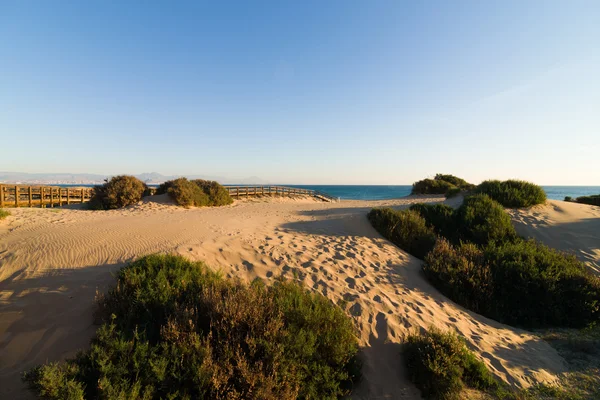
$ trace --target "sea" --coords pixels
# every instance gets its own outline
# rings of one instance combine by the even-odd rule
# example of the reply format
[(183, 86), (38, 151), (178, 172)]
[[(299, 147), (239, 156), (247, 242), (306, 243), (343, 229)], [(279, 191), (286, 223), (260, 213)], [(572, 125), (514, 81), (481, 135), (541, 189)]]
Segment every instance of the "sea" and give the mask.
[[(284, 186), (317, 190), (339, 198), (343, 200), (384, 200), (400, 198), (410, 195), (412, 185), (297, 185), (279, 184), (279, 186)], [(567, 196), (574, 198), (582, 196), (600, 194), (600, 186), (542, 186), (546, 193), (549, 199), (558, 200), (563, 200)], [(57, 185), (62, 187), (75, 186), (94, 186), (92, 185), (80, 185)]]

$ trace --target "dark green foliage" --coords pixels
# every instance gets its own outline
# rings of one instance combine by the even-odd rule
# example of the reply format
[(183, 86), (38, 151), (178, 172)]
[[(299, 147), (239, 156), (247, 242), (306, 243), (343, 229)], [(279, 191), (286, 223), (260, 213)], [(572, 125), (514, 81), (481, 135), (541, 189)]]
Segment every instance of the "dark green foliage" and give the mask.
[(449, 174), (436, 174), (435, 179), (426, 179), (413, 183), (412, 194), (446, 194), (448, 198), (454, 196), (461, 192), (473, 189), (474, 185), (467, 182), (465, 180)]
[(600, 195), (591, 195), (589, 196), (582, 196), (577, 198), (576, 201), (579, 203), (600, 206)]
[(411, 194), (445, 194), (451, 189), (456, 187), (452, 184), (442, 180), (428, 179), (424, 179), (413, 183), (412, 191)]
[(121, 208), (138, 203), (142, 198), (147, 188), (144, 182), (132, 176), (122, 175), (113, 177), (109, 180), (107, 179), (103, 185), (94, 186), (94, 191), (89, 203), (91, 209), (103, 210), (116, 209)]
[(433, 248), (436, 240), (436, 236), (433, 228), (427, 225), (425, 220), (418, 212), (410, 210), (396, 211), (390, 208), (371, 209), (368, 215), (368, 219), (377, 231), (397, 246), (418, 258), (423, 259), (428, 252)]
[(11, 215), (12, 214), (8, 211), (1, 209), (0, 210), (0, 220), (5, 219), (7, 217)]
[(191, 207), (193, 206), (198, 207), (210, 205), (210, 200), (207, 194), (196, 184), (192, 181), (187, 180), (187, 178), (179, 178), (169, 182), (167, 192), (174, 201), (179, 205), (185, 207)]
[(457, 187), (453, 187), (453, 188), (448, 189), (445, 194), (446, 198), (451, 198), (455, 197), (461, 193), (462, 191), (463, 190)]
[(193, 181), (195, 183), (208, 195), (209, 199), (209, 206), (222, 206), (232, 204), (233, 200), (230, 196), (228, 190), (217, 182), (215, 181), (211, 181), (198, 179)]
[(61, 364), (50, 364), (38, 367), (26, 374), (25, 379), (36, 394), (52, 399), (74, 398), (133, 399), (334, 399), (347, 394), (350, 382), (357, 378), (357, 340), (352, 322), (343, 311), (320, 294), (311, 294), (298, 284), (279, 281), (269, 288), (258, 281), (248, 285), (224, 280), (200, 262), (191, 262), (179, 256), (152, 255), (133, 262), (119, 272), (117, 285), (100, 303), (99, 317), (104, 320), (89, 350)]
[(504, 323), (530, 327), (542, 327), (557, 326), (582, 327), (600, 318), (600, 279), (591, 275), (581, 263), (573, 256), (559, 252), (534, 241), (517, 240), (503, 243), (493, 243), (482, 250), (471, 244), (464, 244), (454, 247), (445, 240), (439, 239), (434, 248), (425, 258), (424, 271), (427, 277), (440, 291), (453, 300), (469, 309)]
[(155, 193), (156, 195), (160, 195), (168, 193), (168, 191), (172, 186), (174, 181), (172, 180), (168, 181), (166, 181), (160, 184), (156, 189)]
[(462, 204), (456, 211), (456, 215), (457, 233), (461, 240), (472, 242), (479, 245), (485, 245), (492, 241), (509, 241), (515, 239), (517, 235), (510, 218), (501, 205), (485, 195), (480, 194), (467, 197)]
[(439, 181), (443, 181), (451, 183), (454, 186), (462, 190), (471, 190), (475, 188), (475, 185), (469, 183), (463, 179), (449, 174), (436, 174), (435, 178), (434, 179)]
[(505, 181), (493, 180), (489, 180), (483, 182), (475, 188), (475, 193), (485, 194), (501, 204), (505, 207), (514, 208), (529, 207), (538, 204), (543, 204), (546, 200), (546, 195), (543, 189), (539, 186), (529, 182), (517, 180), (509, 180)]
[(570, 196), (566, 196), (564, 199), (565, 202), (569, 202), (573, 201), (572, 197)]
[(459, 399), (460, 393), (463, 387), (467, 386), (475, 389), (484, 390), (497, 389), (499, 385), (484, 364), (476, 358), (472, 352), (468, 350), (463, 340), (453, 333), (449, 332), (443, 332), (433, 327), (423, 334), (412, 334), (408, 336), (404, 351), (406, 364), (411, 381), (419, 388), (426, 399), (442, 399), (446, 400)]
[(451, 207), (444, 204), (427, 204), (419, 203), (411, 206), (410, 209), (419, 213), (425, 220), (429, 226), (433, 227), (436, 233), (445, 237), (454, 237), (456, 232), (455, 210)]

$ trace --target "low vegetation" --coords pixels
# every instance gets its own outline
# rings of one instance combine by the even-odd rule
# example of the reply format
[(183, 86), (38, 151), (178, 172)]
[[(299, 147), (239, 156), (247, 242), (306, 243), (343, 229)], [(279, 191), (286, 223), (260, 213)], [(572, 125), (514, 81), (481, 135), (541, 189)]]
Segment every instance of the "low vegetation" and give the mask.
[(501, 242), (514, 240), (517, 236), (515, 229), (512, 224), (510, 214), (506, 213), (502, 206), (487, 196), (479, 194), (467, 197), (462, 204), (456, 211), (456, 223), (458, 239), (462, 241), (472, 242), (478, 245), (486, 245), (491, 242)]
[(505, 181), (493, 180), (489, 180), (483, 182), (475, 188), (474, 193), (485, 194), (505, 207), (512, 208), (517, 208), (528, 207), (539, 204), (543, 204), (546, 200), (546, 194), (543, 189), (539, 186), (529, 182), (518, 180), (509, 180)]
[(473, 189), (475, 186), (462, 179), (452, 175), (444, 174), (437, 174), (433, 179), (424, 179), (413, 184), (412, 190), (411, 194), (444, 194), (448, 197), (454, 197), (462, 191), (468, 191)]
[(409, 253), (419, 258), (423, 258), (433, 247), (436, 241), (436, 235), (434, 229), (426, 223), (425, 219), (416, 211), (410, 210), (397, 211), (390, 208), (372, 209), (368, 214), (368, 218), (375, 229), (392, 242)]
[(199, 262), (191, 262), (182, 257), (166, 255), (151, 255), (133, 262), (119, 272), (116, 287), (100, 300), (98, 316), (102, 323), (88, 350), (65, 362), (38, 366), (25, 374), (24, 379), (37, 395), (50, 399), (84, 398), (129, 399), (138, 398), (193, 399), (200, 398), (223, 399), (335, 399), (349, 393), (351, 383), (359, 377), (359, 364), (356, 358), (358, 348), (353, 323), (342, 310), (320, 294), (308, 292), (297, 283), (279, 281), (270, 287), (257, 281), (249, 285), (226, 280)]
[(574, 202), (591, 205), (600, 206), (600, 195), (591, 195), (589, 196), (584, 196), (578, 197), (574, 200), (569, 196), (565, 197), (564, 201)]
[(89, 203), (91, 209), (103, 210), (116, 209), (121, 208), (138, 203), (142, 198), (147, 190), (145, 183), (135, 177), (126, 175), (114, 176), (109, 180), (107, 179), (103, 185), (95, 186), (92, 197)]
[(11, 213), (10, 212), (3, 209), (0, 209), (0, 220), (2, 220), (11, 215)]
[(439, 239), (432, 251), (426, 256), (423, 269), (428, 279), (444, 294), (462, 306), (493, 319), (508, 324), (527, 327), (547, 327), (551, 326), (582, 327), (600, 319), (600, 279), (594, 276), (573, 256), (562, 253), (532, 240), (497, 243), (492, 242), (482, 249), (469, 242), (454, 246), (445, 239)]
[(191, 181), (186, 178), (179, 178), (175, 180), (165, 182), (159, 186), (156, 193), (159, 194), (168, 193), (178, 205), (186, 207), (219, 206), (230, 205), (233, 201), (227, 189), (215, 181), (209, 181), (200, 179)]
[(460, 399), (463, 388), (467, 387), (483, 391), (496, 392), (501, 389), (501, 385), (497, 382), (484, 364), (476, 358), (474, 354), (468, 350), (463, 340), (451, 332), (443, 332), (433, 327), (422, 334), (412, 334), (408, 336), (404, 350), (404, 357), (410, 380), (419, 388), (426, 399), (442, 399), (447, 400)]

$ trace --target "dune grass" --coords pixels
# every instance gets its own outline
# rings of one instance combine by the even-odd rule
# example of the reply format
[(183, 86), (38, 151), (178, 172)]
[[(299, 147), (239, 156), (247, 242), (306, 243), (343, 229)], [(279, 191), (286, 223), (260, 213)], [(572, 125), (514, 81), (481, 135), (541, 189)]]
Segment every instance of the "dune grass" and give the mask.
[(150, 255), (131, 263), (119, 272), (116, 287), (99, 301), (98, 317), (102, 323), (88, 350), (67, 361), (39, 366), (25, 373), (24, 379), (37, 396), (52, 399), (77, 398), (151, 398), (194, 399), (198, 398), (249, 399), (336, 399), (350, 392), (351, 382), (359, 378), (360, 365), (356, 357), (358, 349), (353, 323), (342, 310), (320, 294), (310, 293), (296, 283), (279, 281), (272, 286), (266, 286), (258, 281), (248, 285), (224, 279), (201, 262), (192, 262), (180, 256)]
[(543, 189), (539, 186), (529, 182), (518, 180), (509, 180), (505, 181), (493, 180), (489, 180), (481, 183), (474, 190), (475, 193), (484, 194), (508, 208), (522, 208), (544, 203), (546, 200), (546, 194)]
[(0, 220), (2, 220), (6, 218), (12, 214), (8, 211), (3, 209), (0, 209)]

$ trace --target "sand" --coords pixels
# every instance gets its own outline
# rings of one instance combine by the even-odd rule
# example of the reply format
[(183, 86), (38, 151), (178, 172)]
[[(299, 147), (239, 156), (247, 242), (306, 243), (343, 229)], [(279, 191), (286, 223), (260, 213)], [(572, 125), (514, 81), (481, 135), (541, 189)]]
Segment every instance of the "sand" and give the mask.
[(521, 210), (507, 210), (511, 215), (517, 231), (521, 236), (534, 238), (541, 241), (548, 246), (574, 254), (589, 267), (592, 272), (600, 275), (600, 207), (576, 203), (553, 200), (549, 200), (544, 204)]
[[(81, 210), (17, 209), (7, 220), (0, 222), (0, 398), (24, 398), (30, 396), (19, 381), (20, 372), (40, 363), (63, 359), (86, 347), (95, 330), (92, 315), (96, 291), (105, 291), (114, 283), (113, 272), (128, 261), (152, 252), (172, 252), (203, 261), (226, 274), (249, 281), (257, 277), (268, 281), (282, 275), (292, 278), (295, 274), (307, 287), (322, 293), (334, 301), (346, 299), (348, 312), (356, 322), (364, 361), (363, 380), (352, 396), (358, 399), (419, 399), (419, 391), (408, 382), (402, 366), (399, 344), (408, 332), (432, 326), (455, 331), (464, 337), (470, 346), (498, 377), (517, 387), (525, 387), (538, 382), (555, 382), (557, 375), (567, 370), (565, 362), (551, 346), (528, 332), (498, 323), (464, 309), (443, 296), (424, 279), (420, 272), (421, 262), (382, 238), (367, 221), (366, 214), (374, 205), (403, 208), (420, 201), (438, 202), (441, 198), (408, 198), (390, 201), (325, 203), (307, 199), (279, 199), (240, 201), (223, 208), (184, 209), (173, 206), (164, 197), (155, 196), (149, 200), (124, 210), (94, 212)], [(548, 225), (558, 225), (548, 213)], [(523, 225), (529, 224), (527, 214), (522, 214)]]

